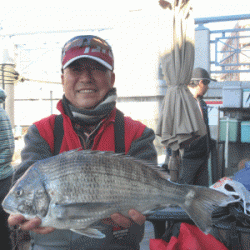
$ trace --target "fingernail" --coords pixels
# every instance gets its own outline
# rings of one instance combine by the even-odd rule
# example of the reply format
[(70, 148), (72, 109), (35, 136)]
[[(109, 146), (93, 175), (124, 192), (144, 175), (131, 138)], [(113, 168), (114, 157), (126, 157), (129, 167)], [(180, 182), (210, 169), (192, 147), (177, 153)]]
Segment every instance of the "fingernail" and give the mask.
[(132, 218), (136, 217), (137, 216), (135, 211), (134, 210), (130, 210), (129, 212), (129, 216)]

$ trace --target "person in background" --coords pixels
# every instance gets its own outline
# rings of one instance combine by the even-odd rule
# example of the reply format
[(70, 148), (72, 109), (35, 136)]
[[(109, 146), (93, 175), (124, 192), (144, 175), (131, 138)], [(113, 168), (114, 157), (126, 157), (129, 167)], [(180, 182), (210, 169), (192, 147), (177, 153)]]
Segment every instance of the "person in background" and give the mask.
[(169, 173), (169, 160), (172, 153), (172, 152), (171, 148), (167, 147), (166, 150), (166, 155), (165, 160), (162, 166), (163, 169)]
[(246, 164), (246, 163), (250, 162), (250, 157), (248, 157), (243, 159), (238, 163), (237, 167), (238, 171), (239, 171), (245, 168)]
[(206, 135), (195, 140), (186, 147), (185, 147), (181, 162), (181, 167), (179, 176), (178, 183), (182, 184), (186, 183), (187, 184), (205, 186), (209, 186), (208, 167), (208, 163), (210, 148), (211, 139), (210, 135), (210, 131), (208, 121), (208, 109), (207, 105), (203, 99), (203, 97), (208, 90), (210, 81), (217, 81), (210, 78), (209, 73), (205, 69), (201, 68), (195, 68), (193, 72), (192, 78), (190, 83), (188, 86), (189, 89), (196, 101), (204, 120), (207, 130), (207, 135)]
[[(15, 148), (14, 137), (12, 130), (12, 126), (8, 115), (6, 111), (0, 106), (0, 204), (1, 204), (4, 198), (7, 194), (11, 186), (12, 175), (14, 171), (11, 163)], [(4, 249), (11, 250), (12, 248), (10, 236), (10, 232), (7, 221), (8, 215), (3, 209), (1, 205), (0, 207), (0, 221), (1, 243)], [(4, 102), (6, 98), (6, 93), (0, 88), (0, 103)]]
[[(59, 153), (79, 148), (106, 151), (115, 151), (115, 141), (116, 137), (115, 133), (116, 117), (119, 113), (116, 107), (116, 103), (117, 95), (114, 86), (115, 80), (114, 65), (114, 61), (112, 49), (107, 42), (99, 37), (89, 35), (87, 36), (77, 36), (66, 42), (62, 50), (62, 72), (61, 79), (64, 92), (63, 98), (59, 102), (57, 106), (62, 115), (63, 131), (63, 139), (61, 143)], [(114, 214), (109, 218), (100, 222), (98, 226), (106, 237), (102, 239), (93, 238), (74, 233), (68, 230), (57, 230), (47, 227), (40, 227), (41, 220), (37, 218), (36, 219), (26, 220), (22, 215), (10, 215), (8, 223), (12, 226), (17, 225), (24, 230), (30, 230), (31, 238), (31, 249), (37, 250), (41, 249), (46, 250), (61, 249), (75, 249), (79, 250), (88, 249), (127, 249), (131, 250), (140, 248), (139, 244), (143, 237), (145, 217), (137, 211), (130, 209), (129, 214), (130, 218), (125, 217), (118, 213)], [(22, 161), (18, 167), (14, 177), (15, 181), (22, 176), (26, 169), (35, 162), (53, 156), (56, 150), (54, 142), (54, 130), (56, 131), (59, 127), (54, 127), (56, 116), (52, 115), (31, 125), (25, 137), (25, 146), (21, 153)], [(141, 123), (126, 116), (122, 118), (124, 123), (124, 153), (140, 159), (148, 161), (157, 164), (157, 155), (156, 150), (153, 144), (155, 137), (154, 131)]]

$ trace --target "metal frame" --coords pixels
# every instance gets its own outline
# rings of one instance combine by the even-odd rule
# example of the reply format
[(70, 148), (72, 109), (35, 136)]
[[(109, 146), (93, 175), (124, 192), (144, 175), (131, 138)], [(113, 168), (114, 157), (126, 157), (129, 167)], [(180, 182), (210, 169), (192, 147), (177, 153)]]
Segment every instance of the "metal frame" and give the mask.
[[(246, 52), (250, 52), (250, 48), (246, 50), (246, 46), (250, 46), (250, 39), (248, 44), (244, 45), (244, 47), (240, 48), (240, 39), (244, 38), (250, 38), (249, 35), (239, 35), (239, 32), (243, 32), (250, 31), (250, 28), (245, 28), (241, 29), (236, 27), (236, 29), (218, 30), (210, 30), (210, 35), (215, 35), (221, 34), (212, 40), (210, 36), (210, 51), (212, 51), (211, 46), (213, 43), (215, 47), (214, 52), (215, 59), (214, 61), (210, 61), (210, 65), (214, 65), (216, 67), (221, 67), (221, 70), (211, 70), (211, 73), (243, 73), (250, 72), (250, 67), (247, 69), (239, 69), (240, 66), (250, 66), (250, 56), (243, 53)], [(195, 19), (195, 24), (202, 26), (207, 23), (217, 22), (236, 21), (250, 19), (250, 14), (242, 15), (225, 16), (219, 17), (201, 18)], [(249, 62), (240, 62), (239, 58), (240, 54), (241, 54), (249, 58)], [(220, 49), (220, 44), (224, 44), (224, 46), (227, 46), (229, 50), (224, 50)], [(230, 40), (236, 40), (235, 44), (231, 45), (223, 40), (229, 41)], [(232, 56), (236, 56), (236, 60), (232, 60), (232, 63), (228, 63), (227, 60), (234, 57)], [(225, 67), (236, 67), (236, 69), (228, 69)], [(235, 33), (236, 36), (231, 36), (227, 34)], [(226, 55), (223, 57), (221, 59), (221, 55)], [(229, 52), (229, 55), (225, 54)]]
[[(244, 45), (244, 47), (240, 48), (240, 39), (245, 38), (250, 38), (250, 34), (249, 36), (242, 36), (238, 35), (234, 36), (225, 36), (226, 32), (235, 33), (249, 31), (250, 31), (250, 29), (234, 29), (230, 30), (226, 30), (222, 32), (220, 31), (212, 31), (209, 33), (216, 34), (220, 34), (223, 36), (215, 38), (214, 40), (210, 40), (210, 43), (214, 43), (215, 45), (215, 61), (210, 61), (210, 64), (215, 64), (213, 65), (222, 67), (222, 70), (218, 72), (219, 71), (215, 71), (212, 73), (236, 73), (249, 72), (250, 70), (236, 69), (238, 70), (228, 70), (224, 68), (227, 67), (238, 67), (248, 65), (250, 66), (250, 57), (243, 52), (250, 52), (250, 49), (246, 50), (245, 48), (250, 45), (248, 44)], [(249, 63), (244, 63), (239, 60), (240, 56), (240, 54), (243, 55), (249, 59)], [(223, 50), (219, 48), (219, 44), (222, 44), (228, 48), (228, 50)], [(230, 40), (234, 40), (236, 41), (232, 44), (229, 43)], [(231, 58), (232, 59), (232, 63), (228, 62)], [(236, 60), (232, 57), (236, 56)], [(221, 59), (221, 55), (223, 55), (222, 57)], [(226, 42), (223, 41), (226, 40)]]

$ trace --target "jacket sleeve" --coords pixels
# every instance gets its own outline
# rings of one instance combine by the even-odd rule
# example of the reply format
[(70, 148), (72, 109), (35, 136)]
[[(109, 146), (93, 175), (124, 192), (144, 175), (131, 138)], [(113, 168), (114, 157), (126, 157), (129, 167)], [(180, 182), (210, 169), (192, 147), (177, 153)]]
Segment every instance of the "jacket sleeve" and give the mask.
[(13, 168), (11, 162), (12, 162), (12, 158), (14, 154), (14, 150), (15, 146), (14, 137), (12, 131), (12, 129), (10, 119), (7, 113), (4, 109), (0, 108), (0, 179), (2, 180), (10, 176), (13, 172)]
[(41, 137), (37, 128), (34, 124), (29, 127), (29, 128), (27, 133), (24, 138), (25, 146), (21, 152), (21, 159), (22, 161), (16, 168), (13, 179), (14, 182), (21, 177), (28, 168), (34, 163), (39, 160), (45, 159), (49, 157), (53, 156), (51, 152), (50, 147), (46, 141)]
[(149, 161), (152, 163), (157, 164), (157, 154), (156, 149), (153, 143), (153, 142), (155, 138), (155, 134), (153, 130), (147, 127), (146, 127), (141, 137), (132, 142), (128, 155), (132, 156), (139, 159)]

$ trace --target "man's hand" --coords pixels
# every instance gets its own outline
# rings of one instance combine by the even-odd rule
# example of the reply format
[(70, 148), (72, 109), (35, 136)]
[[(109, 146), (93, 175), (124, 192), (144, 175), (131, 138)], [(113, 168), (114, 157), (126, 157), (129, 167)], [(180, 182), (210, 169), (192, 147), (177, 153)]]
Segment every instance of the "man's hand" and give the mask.
[[(21, 230), (28, 231), (32, 231), (38, 234), (47, 234), (52, 232), (56, 229), (52, 227), (40, 227), (41, 221), (41, 219), (37, 218), (36, 218), (29, 220), (25, 219), (24, 216), (20, 215), (10, 215), (8, 219), (8, 222), (10, 226), (19, 226)], [(139, 212), (133, 209), (132, 208), (129, 212), (129, 216), (130, 218), (124, 216), (118, 213), (111, 215), (111, 219), (109, 218), (102, 221), (105, 223), (111, 225), (118, 226), (116, 225), (121, 226), (125, 228), (129, 228), (132, 224), (134, 222), (140, 225), (142, 225), (145, 223), (146, 217)]]
[(133, 222), (139, 224), (139, 225), (143, 225), (145, 223), (146, 219), (146, 217), (139, 212), (133, 209), (130, 209), (128, 213), (130, 218), (124, 216), (118, 213), (113, 214), (110, 218), (103, 220), (102, 221), (106, 224), (112, 225), (115, 226), (121, 226), (125, 228), (129, 228), (132, 224)]
[(39, 218), (35, 218), (30, 220), (26, 220), (23, 215), (10, 215), (8, 219), (8, 222), (10, 226), (19, 226), (21, 230), (27, 231), (31, 230), (32, 231), (39, 234), (47, 234), (53, 232), (55, 229), (51, 227), (40, 227), (41, 221)]

